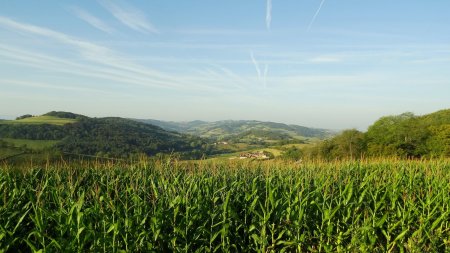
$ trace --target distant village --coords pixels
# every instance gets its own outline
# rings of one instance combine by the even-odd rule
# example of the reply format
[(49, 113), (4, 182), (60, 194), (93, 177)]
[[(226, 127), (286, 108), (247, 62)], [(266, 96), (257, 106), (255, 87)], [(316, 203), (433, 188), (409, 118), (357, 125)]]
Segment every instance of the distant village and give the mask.
[(258, 151), (254, 152), (248, 152), (242, 153), (239, 155), (239, 159), (246, 159), (250, 158), (261, 159), (269, 159), (271, 158), (269, 152), (261, 151)]

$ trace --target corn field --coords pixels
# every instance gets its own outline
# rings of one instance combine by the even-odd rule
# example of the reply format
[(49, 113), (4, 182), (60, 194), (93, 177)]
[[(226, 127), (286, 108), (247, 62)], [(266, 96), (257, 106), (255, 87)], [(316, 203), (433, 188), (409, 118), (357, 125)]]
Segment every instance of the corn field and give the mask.
[(414, 161), (380, 160), (376, 161), (323, 163), (319, 162), (307, 162), (303, 164), (271, 161), (247, 161), (178, 163), (169, 161), (124, 163), (120, 162), (80, 162), (19, 166), (0, 165), (0, 251), (9, 252), (450, 252), (450, 162), (446, 160)]

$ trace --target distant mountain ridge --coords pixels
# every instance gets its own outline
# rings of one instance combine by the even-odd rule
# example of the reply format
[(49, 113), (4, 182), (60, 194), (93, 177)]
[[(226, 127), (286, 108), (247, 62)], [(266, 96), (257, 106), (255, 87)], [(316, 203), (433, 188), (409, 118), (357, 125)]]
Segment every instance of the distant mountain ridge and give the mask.
[(209, 138), (221, 140), (224, 139), (229, 139), (249, 132), (258, 130), (260, 133), (264, 132), (268, 133), (281, 134), (288, 136), (293, 139), (316, 138), (322, 139), (333, 135), (335, 132), (331, 130), (305, 127), (297, 125), (272, 122), (268, 122), (252, 120), (227, 120), (211, 122), (200, 121), (180, 122), (153, 120), (155, 119), (138, 119), (138, 121), (159, 126), (167, 130), (175, 131), (189, 134), (205, 138)]

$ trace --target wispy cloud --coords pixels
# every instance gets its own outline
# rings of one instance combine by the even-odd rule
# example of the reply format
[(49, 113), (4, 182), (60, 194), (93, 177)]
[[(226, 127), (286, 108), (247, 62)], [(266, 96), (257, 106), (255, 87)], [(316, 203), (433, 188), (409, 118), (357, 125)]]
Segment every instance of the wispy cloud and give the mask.
[(111, 1), (101, 0), (100, 3), (118, 20), (123, 24), (136, 31), (144, 33), (160, 33), (147, 19), (144, 13), (137, 9), (131, 6), (123, 4), (120, 6), (116, 4)]
[(326, 0), (322, 0), (318, 9), (317, 10), (310, 23), (307, 30), (310, 31), (310, 30), (316, 19), (321, 10), (322, 7), (325, 1)]
[(255, 59), (253, 51), (250, 51), (250, 56), (253, 64), (257, 73), (258, 80), (262, 82), (265, 89), (267, 85), (267, 76), (269, 68), (269, 65), (266, 63), (264, 67), (264, 71), (261, 71), (261, 68), (259, 62)]
[(5, 58), (16, 61), (16, 64), (21, 64), (40, 69), (46, 69), (68, 73), (81, 76), (88, 76), (112, 81), (123, 85), (130, 84), (143, 87), (152, 87), (190, 91), (226, 91), (227, 87), (220, 88), (216, 87), (207, 81), (202, 82), (198, 82), (195, 77), (182, 75), (174, 75), (165, 73), (136, 63), (108, 48), (91, 42), (82, 40), (50, 29), (33, 25), (18, 22), (8, 18), (0, 16), (0, 27), (22, 33), (41, 36), (45, 39), (54, 41), (77, 52), (82, 57), (75, 61), (67, 60), (63, 58), (40, 54), (38, 54), (9, 46), (0, 44), (0, 54)]
[(7, 27), (14, 30), (23, 32), (27, 32), (33, 34), (42, 36), (56, 40), (71, 46), (75, 46), (80, 52), (86, 56), (94, 54), (97, 56), (101, 55), (105, 56), (109, 54), (110, 50), (104, 47), (88, 42), (76, 39), (63, 33), (57, 32), (50, 29), (45, 28), (33, 25), (17, 22), (9, 18), (4, 17), (0, 16), (0, 26)]
[(250, 51), (250, 56), (253, 64), (257, 73), (257, 76), (260, 81), (261, 79), (261, 68), (260, 70), (259, 64), (256, 60), (254, 56), (254, 55), (253, 51)]
[(89, 88), (75, 86), (59, 85), (53, 84), (43, 83), (32, 81), (19, 80), (11, 79), (1, 79), (0, 77), (0, 84), (8, 85), (21, 86), (35, 88), (41, 88), (55, 90), (64, 90), (87, 93), (93, 93), (112, 94), (112, 93), (106, 90), (102, 90)]
[(309, 62), (314, 63), (333, 63), (340, 62), (343, 60), (339, 57), (335, 56), (316, 56), (318, 57), (314, 57), (310, 59), (309, 58)]
[(235, 73), (231, 70), (222, 66), (218, 66), (218, 67), (232, 82), (236, 87), (242, 90), (247, 85), (247, 81), (237, 74)]
[(113, 28), (108, 25), (98, 18), (94, 16), (85, 10), (78, 7), (71, 7), (72, 12), (79, 18), (95, 28), (96, 28), (104, 32), (111, 34), (114, 30)]
[(266, 7), (266, 27), (269, 31), (271, 27), (272, 15), (272, 0), (267, 0)]

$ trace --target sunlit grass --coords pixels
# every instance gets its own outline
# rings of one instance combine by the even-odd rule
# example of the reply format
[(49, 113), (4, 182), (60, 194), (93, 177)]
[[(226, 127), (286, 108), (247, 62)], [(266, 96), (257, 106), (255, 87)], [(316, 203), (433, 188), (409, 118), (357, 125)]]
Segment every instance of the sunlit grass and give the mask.
[(77, 121), (76, 119), (70, 119), (62, 118), (51, 116), (34, 116), (36, 117), (31, 117), (18, 120), (8, 120), (0, 121), (0, 124), (47, 124), (58, 125), (62, 125), (70, 123), (73, 123)]

